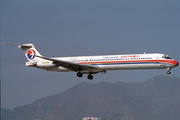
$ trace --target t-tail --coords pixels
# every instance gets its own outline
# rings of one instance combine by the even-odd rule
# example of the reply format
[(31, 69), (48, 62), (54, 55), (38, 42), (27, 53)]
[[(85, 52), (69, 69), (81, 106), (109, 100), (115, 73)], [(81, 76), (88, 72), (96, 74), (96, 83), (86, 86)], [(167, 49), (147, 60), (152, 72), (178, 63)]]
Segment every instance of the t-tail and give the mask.
[(29, 43), (31, 44), (10, 44), (2, 43), (8, 45), (17, 46), (22, 49), (23, 52), (28, 60), (28, 62), (26, 62), (26, 66), (33, 67), (37, 64), (37, 62), (42, 60), (43, 59), (35, 56), (37, 55), (38, 56), (42, 56), (35, 48), (33, 44)]

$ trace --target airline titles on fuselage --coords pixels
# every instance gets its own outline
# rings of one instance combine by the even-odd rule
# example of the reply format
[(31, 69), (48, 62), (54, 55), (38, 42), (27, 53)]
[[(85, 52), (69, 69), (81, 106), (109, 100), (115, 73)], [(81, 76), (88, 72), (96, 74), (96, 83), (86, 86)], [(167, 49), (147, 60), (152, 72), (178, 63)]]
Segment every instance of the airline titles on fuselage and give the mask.
[(78, 58), (80, 57), (74, 58), (72, 58), (71, 61), (74, 62), (86, 62), (101, 61), (111, 61), (126, 60), (139, 60), (152, 59), (152, 57), (144, 57), (146, 56), (141, 57), (138, 55), (122, 55), (118, 56), (110, 56), (102, 57), (92, 58), (94, 59), (90, 58), (82, 57)]

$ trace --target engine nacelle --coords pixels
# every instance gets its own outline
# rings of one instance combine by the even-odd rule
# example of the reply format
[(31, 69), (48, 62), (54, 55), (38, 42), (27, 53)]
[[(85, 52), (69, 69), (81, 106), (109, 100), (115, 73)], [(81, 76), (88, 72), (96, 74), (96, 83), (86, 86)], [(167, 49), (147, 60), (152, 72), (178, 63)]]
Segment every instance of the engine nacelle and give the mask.
[(52, 63), (54, 62), (50, 61), (43, 61), (41, 62), (37, 62), (36, 66), (39, 67), (47, 68), (50, 67), (55, 67), (56, 65)]

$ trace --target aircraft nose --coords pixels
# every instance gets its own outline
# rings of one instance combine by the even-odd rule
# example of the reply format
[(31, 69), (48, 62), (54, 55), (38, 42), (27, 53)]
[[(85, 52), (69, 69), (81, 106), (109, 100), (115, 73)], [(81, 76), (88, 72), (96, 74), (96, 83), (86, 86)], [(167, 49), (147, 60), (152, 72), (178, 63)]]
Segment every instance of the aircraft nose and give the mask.
[(178, 61), (177, 63), (177, 67), (179, 65)]

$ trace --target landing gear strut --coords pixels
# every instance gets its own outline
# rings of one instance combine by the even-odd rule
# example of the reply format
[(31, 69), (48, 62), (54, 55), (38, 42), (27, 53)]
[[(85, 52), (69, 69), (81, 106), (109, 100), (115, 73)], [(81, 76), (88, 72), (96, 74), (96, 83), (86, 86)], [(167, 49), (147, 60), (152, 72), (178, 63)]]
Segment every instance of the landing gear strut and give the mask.
[(82, 77), (83, 75), (83, 73), (79, 72), (77, 74), (78, 77)]
[(94, 79), (92, 78), (94, 77), (90, 74), (86, 77), (90, 80)]
[(171, 74), (170, 69), (171, 71), (171, 68), (167, 68), (168, 72), (167, 70), (167, 74)]

